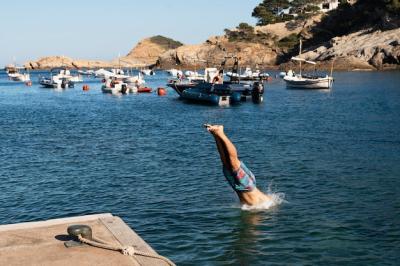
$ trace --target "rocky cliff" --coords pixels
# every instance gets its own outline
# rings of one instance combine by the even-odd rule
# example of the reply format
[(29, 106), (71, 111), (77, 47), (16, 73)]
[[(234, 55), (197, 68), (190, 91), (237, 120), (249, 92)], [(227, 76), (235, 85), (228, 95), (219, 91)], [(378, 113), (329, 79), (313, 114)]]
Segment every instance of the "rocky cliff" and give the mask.
[[(179, 65), (187, 68), (211, 66), (219, 65), (226, 56), (237, 56), (240, 60), (240, 65), (253, 67), (257, 66), (262, 67), (275, 67), (278, 62), (278, 57), (285, 52), (285, 47), (279, 46), (279, 41), (291, 35), (296, 35), (301, 33), (305, 35), (310, 34), (309, 29), (319, 21), (322, 16), (318, 15), (303, 23), (291, 22), (285, 22), (264, 26), (250, 27), (250, 32), (240, 32), (234, 36), (240, 36), (244, 34), (254, 36), (250, 38), (239, 38), (233, 39), (226, 35), (212, 37), (203, 43), (196, 45), (185, 45), (168, 51), (161, 55), (158, 61), (159, 66), (163, 68)], [(236, 33), (238, 29), (227, 30)], [(234, 63), (228, 61), (227, 64)]]
[(332, 38), (330, 41), (318, 47), (303, 53), (302, 57), (308, 60), (319, 61), (328, 63), (335, 59), (336, 68), (350, 70), (355, 68), (364, 69), (390, 69), (399, 68), (400, 64), (400, 28), (391, 30), (379, 31), (365, 30), (353, 33), (345, 36)]
[[(163, 68), (179, 65), (182, 67), (192, 68), (210, 66), (218, 66), (223, 61), (225, 57), (234, 55), (240, 58), (240, 64), (244, 66), (245, 65), (254, 66), (259, 65), (263, 66), (270, 65), (274, 65), (276, 61), (277, 53), (275, 49), (265, 45), (257, 43), (234, 42), (230, 42), (223, 36), (209, 38), (204, 44), (192, 45), (185, 45), (176, 49), (170, 50), (161, 55), (158, 61), (159, 65)], [(227, 63), (232, 65), (233, 61)]]

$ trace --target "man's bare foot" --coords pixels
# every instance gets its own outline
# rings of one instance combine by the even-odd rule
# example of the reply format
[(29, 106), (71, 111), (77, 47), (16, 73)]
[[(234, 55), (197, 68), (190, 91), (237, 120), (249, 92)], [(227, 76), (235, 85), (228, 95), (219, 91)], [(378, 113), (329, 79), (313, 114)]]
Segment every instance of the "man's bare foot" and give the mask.
[(204, 126), (207, 130), (208, 131), (212, 134), (215, 135), (219, 135), (223, 134), (224, 130), (223, 125), (218, 125), (204, 124)]

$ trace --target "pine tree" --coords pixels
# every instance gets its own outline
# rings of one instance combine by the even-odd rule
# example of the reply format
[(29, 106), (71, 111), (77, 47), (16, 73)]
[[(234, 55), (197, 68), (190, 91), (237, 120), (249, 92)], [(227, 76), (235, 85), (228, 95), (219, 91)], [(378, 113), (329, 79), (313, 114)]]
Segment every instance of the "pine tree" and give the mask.
[(258, 19), (257, 25), (265, 25), (280, 22), (284, 20), (279, 14), (279, 11), (283, 9), (287, 8), (290, 6), (288, 0), (264, 0), (264, 1), (254, 8), (252, 15), (254, 17)]

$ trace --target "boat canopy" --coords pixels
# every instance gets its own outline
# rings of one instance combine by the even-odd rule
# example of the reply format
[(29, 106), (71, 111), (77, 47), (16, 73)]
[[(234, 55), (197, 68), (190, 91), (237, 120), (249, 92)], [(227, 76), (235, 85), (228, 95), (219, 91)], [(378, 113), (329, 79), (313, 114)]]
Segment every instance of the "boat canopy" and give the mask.
[(296, 57), (292, 57), (291, 60), (298, 61), (300, 61), (315, 65), (316, 63), (317, 62), (311, 61), (309, 61), (302, 58)]

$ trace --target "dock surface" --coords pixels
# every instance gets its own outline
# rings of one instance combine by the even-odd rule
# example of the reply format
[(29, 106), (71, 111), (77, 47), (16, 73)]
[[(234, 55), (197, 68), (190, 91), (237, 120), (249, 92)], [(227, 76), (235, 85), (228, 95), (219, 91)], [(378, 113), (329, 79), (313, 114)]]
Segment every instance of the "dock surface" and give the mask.
[(158, 254), (120, 218), (111, 214), (107, 213), (105, 214), (100, 214), (50, 220), (39, 222), (33, 222), (5, 225), (0, 225), (0, 265), (39, 265), (44, 266), (51, 265), (55, 266), (62, 265), (119, 265), (123, 266), (140, 265), (169, 265), (160, 259), (146, 257), (135, 255), (134, 257), (124, 255), (119, 252), (94, 247), (86, 245), (76, 247), (66, 248), (64, 243), (72, 239), (67, 233), (68, 226), (76, 224), (85, 224), (92, 228), (93, 236), (104, 240), (113, 244), (120, 244), (124, 246), (132, 245), (136, 250)]

